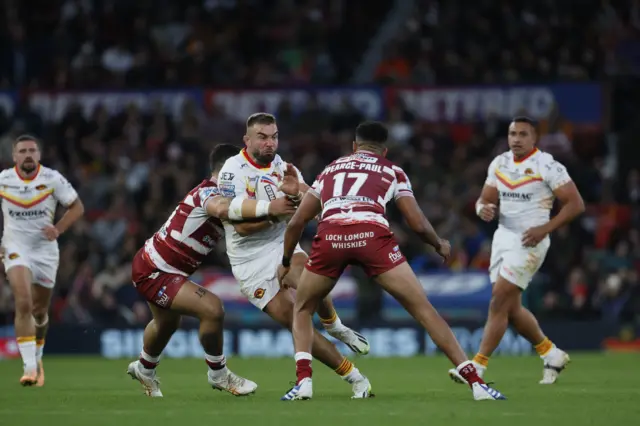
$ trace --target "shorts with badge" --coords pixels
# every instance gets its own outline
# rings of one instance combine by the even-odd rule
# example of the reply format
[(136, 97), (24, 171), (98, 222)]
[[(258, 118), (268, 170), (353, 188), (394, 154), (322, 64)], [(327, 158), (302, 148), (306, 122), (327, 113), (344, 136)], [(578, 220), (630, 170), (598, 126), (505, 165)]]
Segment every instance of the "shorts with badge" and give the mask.
[(489, 270), (491, 283), (496, 283), (498, 276), (500, 276), (524, 290), (528, 287), (533, 277), (542, 266), (550, 245), (550, 239), (548, 236), (544, 239), (535, 247), (524, 247), (522, 243), (522, 234), (521, 234), (499, 227), (494, 234), (492, 245), (490, 266)]
[[(263, 255), (247, 262), (235, 265), (232, 265), (232, 272), (239, 284), (242, 293), (254, 306), (263, 311), (267, 305), (277, 294), (280, 290), (280, 287), (277, 276), (277, 269), (281, 265), (284, 252), (284, 247), (282, 243), (274, 248), (265, 249)], [(298, 244), (295, 249), (294, 254), (301, 253), (305, 253)]]
[(55, 285), (59, 263), (59, 253), (57, 245), (44, 246), (36, 248), (30, 247), (24, 247), (18, 244), (13, 243), (3, 242), (3, 246), (5, 251), (3, 259), (5, 273), (15, 266), (23, 266), (30, 270), (32, 275), (32, 284), (36, 284), (48, 289), (52, 289)]

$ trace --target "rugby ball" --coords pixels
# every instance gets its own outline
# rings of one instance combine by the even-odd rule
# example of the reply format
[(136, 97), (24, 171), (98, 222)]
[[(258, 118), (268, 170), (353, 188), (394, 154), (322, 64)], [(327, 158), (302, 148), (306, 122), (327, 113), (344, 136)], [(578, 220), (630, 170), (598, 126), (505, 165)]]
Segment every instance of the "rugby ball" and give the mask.
[(284, 193), (278, 190), (278, 183), (275, 177), (270, 175), (263, 175), (258, 178), (256, 186), (255, 194), (256, 200), (271, 201), (284, 196)]

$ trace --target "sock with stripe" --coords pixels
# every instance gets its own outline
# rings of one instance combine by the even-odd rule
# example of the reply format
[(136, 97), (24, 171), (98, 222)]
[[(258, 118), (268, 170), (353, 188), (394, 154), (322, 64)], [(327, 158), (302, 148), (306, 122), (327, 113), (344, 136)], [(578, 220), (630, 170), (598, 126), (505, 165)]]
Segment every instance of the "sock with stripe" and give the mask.
[(294, 357), (296, 364), (296, 368), (297, 384), (299, 384), (303, 379), (312, 377), (312, 369), (311, 365), (312, 359), (312, 354), (305, 352), (297, 352)]
[(543, 358), (551, 353), (555, 346), (554, 345), (546, 336), (540, 343), (534, 346), (537, 353), (541, 358)]
[(37, 370), (36, 347), (36, 340), (35, 336), (27, 336), (25, 337), (17, 337), (18, 349), (23, 361), (24, 367), (24, 372), (32, 372)]
[(478, 376), (476, 368), (472, 361), (466, 361), (456, 367), (459, 374), (466, 380), (470, 387), (475, 383), (483, 384), (485, 382)]
[(335, 308), (332, 312), (332, 315), (328, 318), (324, 318), (320, 317), (320, 321), (323, 326), (326, 330), (331, 330), (336, 329), (342, 327), (342, 323), (335, 310)]
[(153, 373), (158, 365), (160, 361), (160, 356), (154, 356), (150, 355), (143, 349), (140, 354), (139, 360), (141, 368), (141, 373), (149, 375)]
[(205, 360), (209, 368), (209, 376), (215, 379), (223, 377), (228, 374), (228, 370), (226, 364), (226, 359), (224, 355), (217, 355), (217, 356), (205, 354)]
[(484, 355), (480, 353), (478, 353), (474, 356), (473, 361), (473, 362), (486, 368), (487, 366), (488, 368), (489, 357)]
[(340, 365), (334, 370), (337, 374), (341, 376), (341, 378), (349, 383), (353, 383), (360, 380), (365, 379), (359, 371), (351, 361), (345, 357)]

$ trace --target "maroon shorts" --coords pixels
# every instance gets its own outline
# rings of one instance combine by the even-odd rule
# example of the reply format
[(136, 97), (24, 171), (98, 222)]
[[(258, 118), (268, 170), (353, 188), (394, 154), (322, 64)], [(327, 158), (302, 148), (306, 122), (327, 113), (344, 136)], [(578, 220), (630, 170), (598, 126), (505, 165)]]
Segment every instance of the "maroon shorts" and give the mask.
[(169, 309), (172, 303), (174, 298), (187, 279), (187, 277), (177, 274), (166, 273), (156, 268), (146, 254), (143, 246), (134, 257), (132, 264), (132, 278), (133, 284), (137, 291), (149, 302), (161, 308)]
[(358, 265), (362, 267), (367, 275), (371, 277), (379, 275), (392, 269), (407, 260), (401, 252), (392, 232), (381, 226), (368, 223), (345, 225), (328, 224), (320, 224), (317, 233), (313, 240), (312, 249), (309, 260), (306, 264), (306, 268), (310, 271), (323, 276), (338, 279), (348, 265)]

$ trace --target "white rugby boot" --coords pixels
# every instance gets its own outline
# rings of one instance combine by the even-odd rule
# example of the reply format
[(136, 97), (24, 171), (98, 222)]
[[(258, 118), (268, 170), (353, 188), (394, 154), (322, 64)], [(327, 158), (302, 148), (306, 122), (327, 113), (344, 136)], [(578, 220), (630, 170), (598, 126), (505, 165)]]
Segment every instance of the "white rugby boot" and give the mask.
[(544, 360), (543, 377), (539, 384), (554, 384), (557, 380), (559, 375), (566, 367), (570, 363), (570, 358), (568, 354), (554, 346), (546, 356), (540, 357)]
[(367, 339), (361, 334), (341, 324), (336, 326), (325, 326), (325, 329), (329, 335), (342, 342), (349, 347), (352, 352), (364, 355), (368, 354), (370, 350), (370, 345)]
[(497, 390), (492, 388), (488, 385), (484, 383), (479, 383), (477, 382), (472, 384), (472, 389), (474, 400), (478, 401), (481, 400), (505, 400), (507, 399), (502, 393)]
[(313, 395), (312, 380), (310, 377), (303, 379), (297, 384), (292, 387), (281, 399), (283, 401), (308, 400), (311, 399)]
[(223, 372), (218, 372), (214, 373), (211, 369), (208, 373), (208, 383), (215, 389), (228, 392), (236, 396), (246, 396), (255, 393), (258, 386), (255, 382), (244, 378), (237, 375), (225, 367)]
[(355, 381), (352, 383), (352, 387), (353, 395), (350, 399), (358, 399), (371, 398), (375, 396), (372, 392), (372, 387), (368, 379), (363, 375), (361, 380)]
[[(468, 385), (467, 381), (459, 373), (456, 368), (451, 368), (453, 369), (448, 370), (449, 377), (456, 383), (460, 384), (464, 384)], [(485, 373), (487, 367), (481, 365), (474, 362), (472, 362), (477, 372), (477, 375), (482, 379)]]
[(156, 371), (153, 369), (151, 374), (143, 373), (141, 369), (140, 362), (137, 360), (130, 363), (127, 369), (127, 373), (131, 378), (140, 382), (143, 387), (145, 395), (152, 397), (164, 397), (160, 389), (160, 383), (156, 375)]

